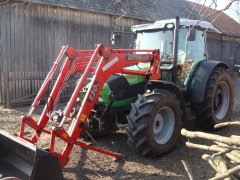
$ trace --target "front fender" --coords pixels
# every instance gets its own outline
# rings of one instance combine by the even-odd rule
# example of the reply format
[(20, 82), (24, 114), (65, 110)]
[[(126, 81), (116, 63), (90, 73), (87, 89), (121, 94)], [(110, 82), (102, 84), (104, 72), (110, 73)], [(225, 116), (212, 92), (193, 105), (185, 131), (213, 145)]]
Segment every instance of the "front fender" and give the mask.
[(150, 80), (152, 81), (148, 81), (146, 85), (146, 89), (152, 90), (157, 89), (161, 89), (169, 91), (175, 94), (177, 98), (181, 103), (181, 107), (184, 111), (185, 109), (185, 100), (183, 95), (181, 91), (176, 85), (176, 84), (173, 83), (169, 81), (159, 80)]

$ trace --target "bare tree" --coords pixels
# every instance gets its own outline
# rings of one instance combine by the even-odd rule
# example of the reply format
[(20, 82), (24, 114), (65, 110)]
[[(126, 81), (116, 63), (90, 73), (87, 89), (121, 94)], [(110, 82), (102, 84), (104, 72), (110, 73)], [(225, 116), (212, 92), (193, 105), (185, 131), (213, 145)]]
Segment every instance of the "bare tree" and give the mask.
[(240, 22), (240, 0), (226, 0), (227, 4), (225, 7), (226, 8), (221, 9), (219, 8), (219, 4), (222, 3), (222, 0), (213, 0), (209, 1), (205, 0), (196, 0), (193, 2), (200, 4), (202, 4), (202, 8), (203, 6), (207, 7), (205, 11), (201, 10), (203, 9), (201, 8), (198, 15), (198, 20), (202, 18), (204, 19), (208, 18), (208, 21), (211, 17), (214, 22), (218, 17), (216, 17), (216, 15), (219, 16), (223, 13), (229, 12), (238, 18), (238, 22)]
[(240, 22), (240, 0), (237, 0), (239, 1), (234, 2), (234, 6), (233, 6), (229, 9), (233, 12), (233, 16), (237, 17), (234, 19), (238, 21), (239, 24)]

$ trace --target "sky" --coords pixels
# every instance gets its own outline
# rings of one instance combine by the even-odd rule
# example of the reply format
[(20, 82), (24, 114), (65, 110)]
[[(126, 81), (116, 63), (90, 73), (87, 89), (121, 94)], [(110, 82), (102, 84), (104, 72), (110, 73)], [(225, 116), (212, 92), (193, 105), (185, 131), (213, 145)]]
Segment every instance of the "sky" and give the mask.
[[(225, 13), (235, 20), (240, 23), (240, 20), (235, 11), (238, 8), (240, 8), (240, 1), (238, 5), (238, 2), (234, 2), (229, 9), (225, 11)], [(219, 10), (223, 9), (229, 4), (230, 0), (215, 0), (217, 4), (217, 8), (215, 9)], [(205, 1), (205, 6), (207, 6), (211, 5), (212, 1), (213, 0), (187, 0), (190, 1), (195, 2), (200, 4), (204, 4)], [(216, 6), (212, 5), (211, 8), (213, 8)]]

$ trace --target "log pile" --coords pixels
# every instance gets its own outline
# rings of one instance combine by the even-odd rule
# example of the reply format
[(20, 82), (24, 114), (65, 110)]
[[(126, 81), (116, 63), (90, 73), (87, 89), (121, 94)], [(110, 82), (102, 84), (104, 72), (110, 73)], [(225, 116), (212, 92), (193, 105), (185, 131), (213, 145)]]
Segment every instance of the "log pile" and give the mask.
[[(212, 155), (206, 154), (202, 154), (202, 159), (206, 160), (212, 167), (216, 172), (216, 173), (215, 177), (211, 178), (211, 180), (228, 179), (226, 180), (234, 179), (232, 180), (239, 179), (240, 179), (240, 135), (232, 135), (229, 137), (222, 136), (208, 133), (200, 132), (195, 132), (189, 131), (185, 129), (181, 129), (181, 134), (186, 137), (191, 139), (194, 138), (199, 138), (208, 140), (213, 144), (211, 145), (207, 145), (197, 144), (190, 142), (186, 142), (186, 146), (190, 148), (200, 149), (201, 150), (210, 151), (210, 153), (214, 153)], [(214, 128), (219, 128), (227, 126), (239, 126), (240, 128), (240, 124), (239, 120), (234, 122), (227, 122), (216, 125), (215, 126)]]

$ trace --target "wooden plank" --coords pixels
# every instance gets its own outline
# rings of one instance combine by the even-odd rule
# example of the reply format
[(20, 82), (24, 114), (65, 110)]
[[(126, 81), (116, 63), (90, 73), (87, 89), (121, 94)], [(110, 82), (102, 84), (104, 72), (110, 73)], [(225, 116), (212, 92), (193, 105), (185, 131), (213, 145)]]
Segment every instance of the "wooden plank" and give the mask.
[(10, 55), (11, 46), (10, 41), (11, 43), (11, 30), (10, 32), (11, 28), (10, 29), (11, 25), (11, 18), (10, 20), (11, 15), (10, 8), (6, 7), (6, 32), (7, 32), (6, 35), (6, 56), (4, 57), (5, 59), (4, 68), (5, 66), (5, 72), (10, 71), (11, 61), (11, 53)]
[(74, 41), (75, 43), (74, 38), (75, 38), (74, 35), (74, 30), (75, 32), (74, 25), (73, 13), (72, 11), (68, 11), (68, 41), (74, 48), (75, 46), (75, 45)]
[(26, 60), (25, 67), (26, 71), (27, 71), (31, 69), (31, 63), (32, 65), (31, 61), (28, 60), (30, 59), (29, 56), (31, 48), (31, 37), (30, 30), (32, 27), (29, 28), (30, 24), (30, 16), (29, 12), (25, 12), (27, 13), (24, 13), (24, 36), (25, 34), (24, 39), (24, 59)]
[(80, 36), (80, 47), (79, 45), (80, 49), (84, 49), (85, 47), (84, 43), (85, 39), (84, 29), (85, 27), (84, 21), (85, 17), (85, 12), (82, 12), (80, 18), (81, 23), (80, 26), (80, 32), (79, 30)]
[(26, 77), (30, 79), (26, 80), (26, 83), (25, 83), (27, 87), (27, 92), (26, 90), (25, 97), (26, 95), (31, 93), (31, 78), (30, 80), (31, 76), (30, 72), (26, 72)]
[[(4, 103), (3, 102), (3, 96), (2, 87), (3, 89), (2, 84), (3, 80), (2, 77), (2, 73), (0, 70), (0, 104)], [(1, 62), (1, 58), (0, 60)], [(1, 63), (0, 65), (1, 67)]]
[(19, 10), (17, 5), (15, 8), (14, 7), (12, 13), (14, 27), (14, 31), (13, 44), (14, 49), (13, 50), (13, 55), (12, 60), (14, 64), (14, 71), (16, 71), (18, 69), (21, 62), (19, 60), (19, 49), (20, 43), (18, 33), (19, 35), (19, 30), (18, 25), (19, 27), (19, 20), (18, 22), (19, 18)]
[[(14, 87), (15, 91), (16, 96), (15, 99), (19, 98), (20, 95), (19, 94), (21, 90), (19, 85), (19, 81), (14, 81), (15, 83), (15, 89)], [(16, 77), (20, 79), (21, 77), (20, 78), (21, 74), (20, 72), (14, 72), (15, 76)]]
[[(2, 20), (3, 22), (2, 17), (2, 15), (0, 15), (0, 104), (3, 103), (3, 97), (2, 90), (3, 86), (2, 81), (3, 83), (2, 74), (3, 69), (2, 66), (3, 58), (2, 53), (3, 39), (2, 35), (3, 29)], [(0, 12), (2, 12), (2, 8), (4, 7), (0, 6)]]
[[(17, 90), (16, 86), (17, 88), (17, 83), (19, 82), (15, 81), (11, 81), (10, 80), (11, 84), (10, 92), (12, 92), (13, 96), (11, 100), (17, 99)], [(16, 77), (16, 73), (18, 72), (12, 71), (11, 73), (11, 77)]]
[[(55, 49), (56, 45), (55, 32), (56, 22), (59, 22), (60, 21), (58, 16), (57, 15), (56, 13), (55, 18), (56, 18), (54, 24), (50, 24), (48, 25), (52, 28), (50, 29), (51, 35), (49, 32), (48, 36), (49, 34), (49, 46), (51, 50), (49, 55), (48, 62), (48, 69), (44, 71), (48, 71), (52, 65), (53, 62), (55, 58)], [(52, 18), (52, 11), (50, 7), (47, 9), (49, 9), (48, 14), (49, 20), (51, 16)]]
[(32, 27), (31, 30), (31, 55), (29, 61), (33, 62), (32, 63), (32, 66), (30, 71), (32, 71), (36, 72), (39, 70), (39, 66), (38, 61), (42, 61), (41, 57), (43, 53), (42, 49), (40, 44), (41, 44), (43, 40), (41, 36), (41, 33), (42, 25), (39, 21), (39, 20), (41, 16), (41, 12), (39, 8), (39, 6), (32, 6), (31, 11), (30, 9), (31, 17), (30, 22)]
[[(30, 94), (34, 92), (35, 92), (35, 84), (36, 78), (35, 77), (37, 76), (33, 76), (35, 75), (31, 72), (29, 72), (29, 76), (33, 78), (31, 79), (30, 84)], [(36, 73), (35, 72), (35, 74), (36, 74)]]
[[(22, 97), (22, 93), (25, 89), (26, 88), (21, 86), (21, 82), (23, 80), (21, 80), (17, 82), (19, 83), (18, 84), (16, 88), (18, 93), (17, 98), (21, 98)], [(24, 72), (18, 72), (18, 76), (21, 78), (24, 74)], [(23, 88), (24, 88), (24, 89), (23, 90)]]
[[(32, 92), (33, 93), (37, 92), (39, 88), (39, 80), (34, 80), (34, 88)], [(33, 74), (37, 75), (35, 76), (39, 76), (40, 72), (38, 72)]]
[[(19, 99), (20, 98), (21, 98), (25, 96), (27, 89), (26, 81), (24, 80), (20, 80), (20, 87), (21, 91)], [(21, 73), (23, 78), (26, 77), (26, 72), (23, 72)]]
[(17, 77), (18, 76), (14, 77), (16, 76), (9, 77), (10, 79), (10, 81), (25, 80), (44, 80), (45, 79), (42, 75), (36, 74), (35, 73), (33, 77), (31, 76), (23, 76)]
[(4, 104), (7, 102), (6, 99), (7, 95), (5, 94), (7, 94), (6, 91), (6, 82), (5, 78), (6, 80), (5, 76), (6, 78), (5, 72), (2, 72), (2, 79), (1, 84), (2, 82), (2, 87), (4, 87), (2, 90), (2, 98), (3, 96), (1, 103)]
[(80, 25), (81, 27), (80, 23), (80, 19), (81, 21), (80, 16), (80, 12), (76, 11), (75, 10), (74, 16), (74, 20), (76, 29), (75, 33), (76, 39), (75, 40), (76, 48), (78, 48), (79, 50), (80, 46), (80, 34), (81, 36), (80, 31)]
[(8, 49), (10, 57), (9, 55), (9, 62), (8, 62), (10, 66), (9, 69), (9, 71), (15, 71), (14, 53), (15, 49), (14, 47), (14, 43), (15, 35), (14, 37), (15, 26), (14, 17), (15, 13), (14, 12), (15, 8), (11, 9), (13, 8), (10, 9), (9, 20), (9, 24), (10, 40), (9, 38), (10, 42), (10, 49)]
[[(24, 45), (25, 47), (24, 38), (25, 34), (24, 29), (24, 19), (23, 10), (22, 6), (18, 6), (18, 11), (17, 28), (18, 26), (17, 31), (17, 37), (18, 37), (16, 41), (17, 45), (17, 49), (18, 49), (17, 53), (18, 61), (18, 69), (19, 67), (18, 71), (25, 71), (26, 69), (25, 70), (26, 59), (24, 57)], [(22, 33), (19, 33), (20, 32)]]
[(9, 95), (10, 99), (14, 99), (15, 95), (15, 89), (13, 85), (15, 84), (13, 83), (15, 82), (11, 81), (8, 80), (13, 76), (13, 72), (8, 72), (8, 78), (7, 76), (8, 79), (6, 80), (10, 82), (7, 83), (9, 83), (8, 87), (9, 85), (9, 89), (10, 97)]
[(19, 90), (19, 94), (18, 98), (22, 98), (24, 95), (26, 91), (27, 87), (25, 85), (25, 81), (23, 80), (21, 79), (24, 78), (25, 76), (25, 72), (20, 72), (19, 74), (20, 76), (18, 77), (22, 78), (19, 80), (19, 87), (18, 85)]
[(47, 28), (45, 24), (44, 9), (39, 6), (37, 6), (37, 8), (40, 13), (38, 19), (39, 19), (38, 26), (38, 27), (41, 31), (40, 30), (41, 34), (40, 47), (41, 55), (41, 59), (37, 59), (36, 61), (37, 67), (36, 66), (36, 71), (41, 71), (43, 70), (46, 63), (45, 55), (46, 51), (45, 44), (45, 29)]
[(85, 23), (84, 26), (86, 27), (84, 35), (85, 34), (87, 35), (85, 36), (86, 38), (83, 43), (84, 43), (86, 49), (90, 49), (89, 46), (89, 34), (91, 33), (90, 30), (89, 23), (88, 25), (89, 19), (89, 15), (86, 11), (85, 13), (85, 17), (84, 15), (85, 19), (84, 18)]
[(7, 71), (5, 74), (6, 91), (6, 103), (7, 107), (10, 107), (10, 102), (11, 104), (10, 99), (10, 89), (9, 78), (9, 74)]
[[(49, 34), (52, 32), (48, 30), (50, 30), (50, 29), (48, 25), (48, 12), (47, 8), (43, 8), (44, 20), (44, 27), (41, 28), (43, 28), (44, 42), (43, 46), (44, 50), (44, 64), (43, 62), (41, 71), (47, 71), (49, 68), (48, 64), (49, 60), (50, 48), (48, 42), (48, 34)], [(41, 63), (40, 60), (39, 63)]]
[(78, 35), (79, 33), (79, 38), (78, 43), (79, 41), (78, 48), (81, 49), (82, 45), (82, 39), (83, 35), (82, 28), (83, 24), (82, 21), (84, 14), (83, 16), (83, 12), (79, 12), (78, 18), (79, 16), (78, 20), (79, 20), (78, 24), (79, 23)]

